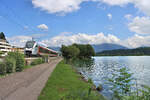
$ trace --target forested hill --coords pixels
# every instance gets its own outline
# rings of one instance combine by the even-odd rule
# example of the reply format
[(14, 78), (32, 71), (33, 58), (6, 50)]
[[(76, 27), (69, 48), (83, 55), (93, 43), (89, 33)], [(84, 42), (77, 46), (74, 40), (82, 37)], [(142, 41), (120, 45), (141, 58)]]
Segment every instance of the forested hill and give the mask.
[(150, 47), (139, 47), (141, 48), (131, 49), (123, 49), (113, 50), (109, 50), (97, 53), (97, 56), (139, 56), (146, 55), (150, 55)]
[(128, 48), (121, 45), (108, 43), (102, 43), (104, 44), (92, 45), (92, 46), (97, 54), (97, 52), (101, 52), (107, 50), (111, 50), (124, 49), (128, 49)]

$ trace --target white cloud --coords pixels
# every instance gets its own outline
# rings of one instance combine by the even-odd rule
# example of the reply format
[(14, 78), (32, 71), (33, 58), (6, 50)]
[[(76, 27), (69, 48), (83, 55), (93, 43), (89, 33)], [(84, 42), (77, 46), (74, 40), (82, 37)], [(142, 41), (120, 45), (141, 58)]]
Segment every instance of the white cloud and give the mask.
[(110, 21), (112, 18), (112, 14), (108, 13), (110, 14), (107, 14), (107, 15)]
[(45, 24), (41, 24), (36, 27), (43, 30), (48, 30), (48, 26)]
[(130, 14), (126, 14), (124, 17), (129, 20), (131, 20), (133, 16)]
[(11, 45), (19, 47), (24, 47), (26, 42), (33, 39), (31, 38), (33, 37), (27, 36), (15, 36), (13, 37), (8, 37), (7, 39)]
[(150, 0), (133, 0), (133, 2), (135, 5), (135, 7), (139, 8), (139, 10), (143, 12), (149, 16), (150, 16)]
[(100, 0), (101, 2), (114, 6), (114, 5), (123, 6), (130, 3), (134, 4), (134, 6), (147, 15), (150, 16), (150, 5), (149, 7), (150, 3), (150, 0)]
[(90, 35), (83, 33), (77, 33), (79, 34), (69, 35), (71, 36), (62, 35), (64, 36), (60, 35), (47, 40), (43, 40), (42, 42), (50, 46), (61, 46), (62, 44), (67, 45), (73, 44), (73, 43), (88, 44), (94, 44), (109, 43), (116, 43), (120, 41), (116, 36), (110, 34), (106, 36), (102, 33), (99, 33), (94, 35)]
[(147, 46), (150, 47), (150, 36), (143, 36), (135, 34), (135, 35), (129, 38), (124, 41), (122, 41), (125, 46), (126, 44), (126, 46), (131, 48), (135, 48), (143, 46)]
[(99, 33), (94, 35), (90, 35), (83, 33), (79, 33), (77, 34), (76, 34), (68, 36), (64, 35), (65, 36), (59, 35), (54, 37), (47, 40), (40, 41), (43, 43), (49, 46), (56, 47), (60, 46), (59, 47), (63, 44), (66, 45), (70, 45), (74, 43), (85, 44), (95, 44), (110, 43), (119, 44), (125, 46), (129, 48), (135, 48), (143, 46), (149, 46), (150, 48), (150, 36), (143, 36), (135, 34), (135, 35), (126, 39), (122, 40), (121, 40), (117, 37), (111, 34), (105, 35), (103, 33)]
[[(87, 44), (95, 44), (110, 43), (119, 44), (125, 46), (129, 48), (135, 48), (143, 46), (149, 46), (150, 48), (150, 36), (144, 36), (136, 34), (133, 36), (123, 40), (121, 40), (117, 37), (111, 34), (105, 35), (103, 33), (99, 33), (94, 35), (90, 35), (83, 33), (77, 33), (79, 34), (68, 35), (70, 36), (66, 35), (59, 35), (49, 39), (40, 41), (38, 43), (42, 44), (46, 46), (58, 47), (59, 45), (59, 48), (62, 44), (66, 45), (70, 45), (74, 43)], [(7, 39), (10, 43), (12, 45), (20, 47), (24, 47), (26, 42), (32, 39), (32, 37), (28, 36), (14, 36), (16, 37), (7, 38)]]
[(132, 21), (132, 22), (129, 23), (128, 26), (130, 30), (130, 31), (135, 32), (138, 34), (150, 34), (150, 17), (140, 17), (139, 16), (135, 17)]
[(80, 5), (83, 1), (87, 1), (85, 0), (32, 0), (32, 5), (33, 3), (34, 7), (39, 8), (42, 10), (47, 11), (49, 13), (67, 13), (78, 10), (79, 8), (80, 10)]
[(40, 9), (48, 12), (49, 13), (58, 13), (62, 15), (63, 14), (64, 16), (64, 14), (79, 10), (80, 8), (80, 4), (86, 1), (86, 2), (89, 1), (104, 3), (108, 4), (109, 5), (115, 6), (115, 5), (119, 6), (123, 6), (128, 4), (131, 3), (137, 8), (141, 11), (150, 16), (150, 0), (32, 0), (32, 3), (35, 8), (40, 8)]
[(121, 6), (129, 3), (133, 0), (100, 0), (103, 2), (110, 5), (120, 5)]

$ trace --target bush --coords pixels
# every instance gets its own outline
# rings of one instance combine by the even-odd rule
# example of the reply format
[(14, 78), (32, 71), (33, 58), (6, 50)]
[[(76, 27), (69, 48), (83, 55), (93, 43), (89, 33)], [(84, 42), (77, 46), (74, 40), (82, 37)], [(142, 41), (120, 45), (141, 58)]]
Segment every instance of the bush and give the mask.
[(12, 52), (8, 53), (8, 56), (7, 57), (14, 59), (16, 62), (16, 71), (19, 72), (23, 70), (25, 63), (24, 59), (24, 55), (18, 52)]
[(16, 60), (15, 59), (6, 57), (5, 62), (6, 67), (6, 71), (7, 73), (11, 73), (15, 72), (16, 68)]
[(42, 64), (43, 62), (43, 60), (39, 58), (40, 59), (36, 59), (30, 64), (34, 66), (35, 65)]
[(0, 51), (0, 56), (4, 53)]
[(4, 63), (0, 62), (0, 75), (5, 75), (6, 73), (6, 65)]
[(88, 83), (93, 84), (94, 84), (91, 78), (89, 78), (88, 81)]

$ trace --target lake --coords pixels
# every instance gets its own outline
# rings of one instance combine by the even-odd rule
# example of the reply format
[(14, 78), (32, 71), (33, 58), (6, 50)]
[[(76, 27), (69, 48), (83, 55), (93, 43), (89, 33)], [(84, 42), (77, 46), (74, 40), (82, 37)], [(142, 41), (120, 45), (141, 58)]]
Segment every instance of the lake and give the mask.
[(96, 86), (99, 86), (97, 85), (102, 84), (104, 89), (102, 92), (103, 95), (109, 97), (111, 97), (110, 96), (112, 92), (110, 91), (110, 87), (107, 83), (106, 85), (108, 79), (112, 74), (114, 70), (119, 69), (123, 67), (124, 67), (128, 68), (131, 73), (133, 73), (133, 77), (137, 79), (137, 82), (139, 85), (142, 84), (150, 86), (150, 56), (119, 56), (115, 57), (93, 57), (93, 59), (92, 63), (85, 63), (83, 64), (78, 68), (81, 73), (83, 74), (86, 79), (91, 78)]

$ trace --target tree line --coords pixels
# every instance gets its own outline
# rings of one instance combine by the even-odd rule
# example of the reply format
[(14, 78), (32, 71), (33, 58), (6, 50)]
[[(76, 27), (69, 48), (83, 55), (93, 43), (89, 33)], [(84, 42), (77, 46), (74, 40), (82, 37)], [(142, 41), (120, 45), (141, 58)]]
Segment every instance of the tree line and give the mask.
[(97, 53), (97, 56), (139, 56), (146, 55), (150, 55), (150, 47), (139, 47), (141, 48), (131, 49), (124, 49), (114, 50), (110, 50), (104, 51)]
[(95, 52), (93, 48), (90, 44), (73, 44), (68, 46), (62, 45), (62, 46), (60, 50), (61, 50), (62, 54), (62, 56), (66, 59), (70, 59), (77, 58), (81, 59), (90, 58), (93, 56), (95, 56)]

